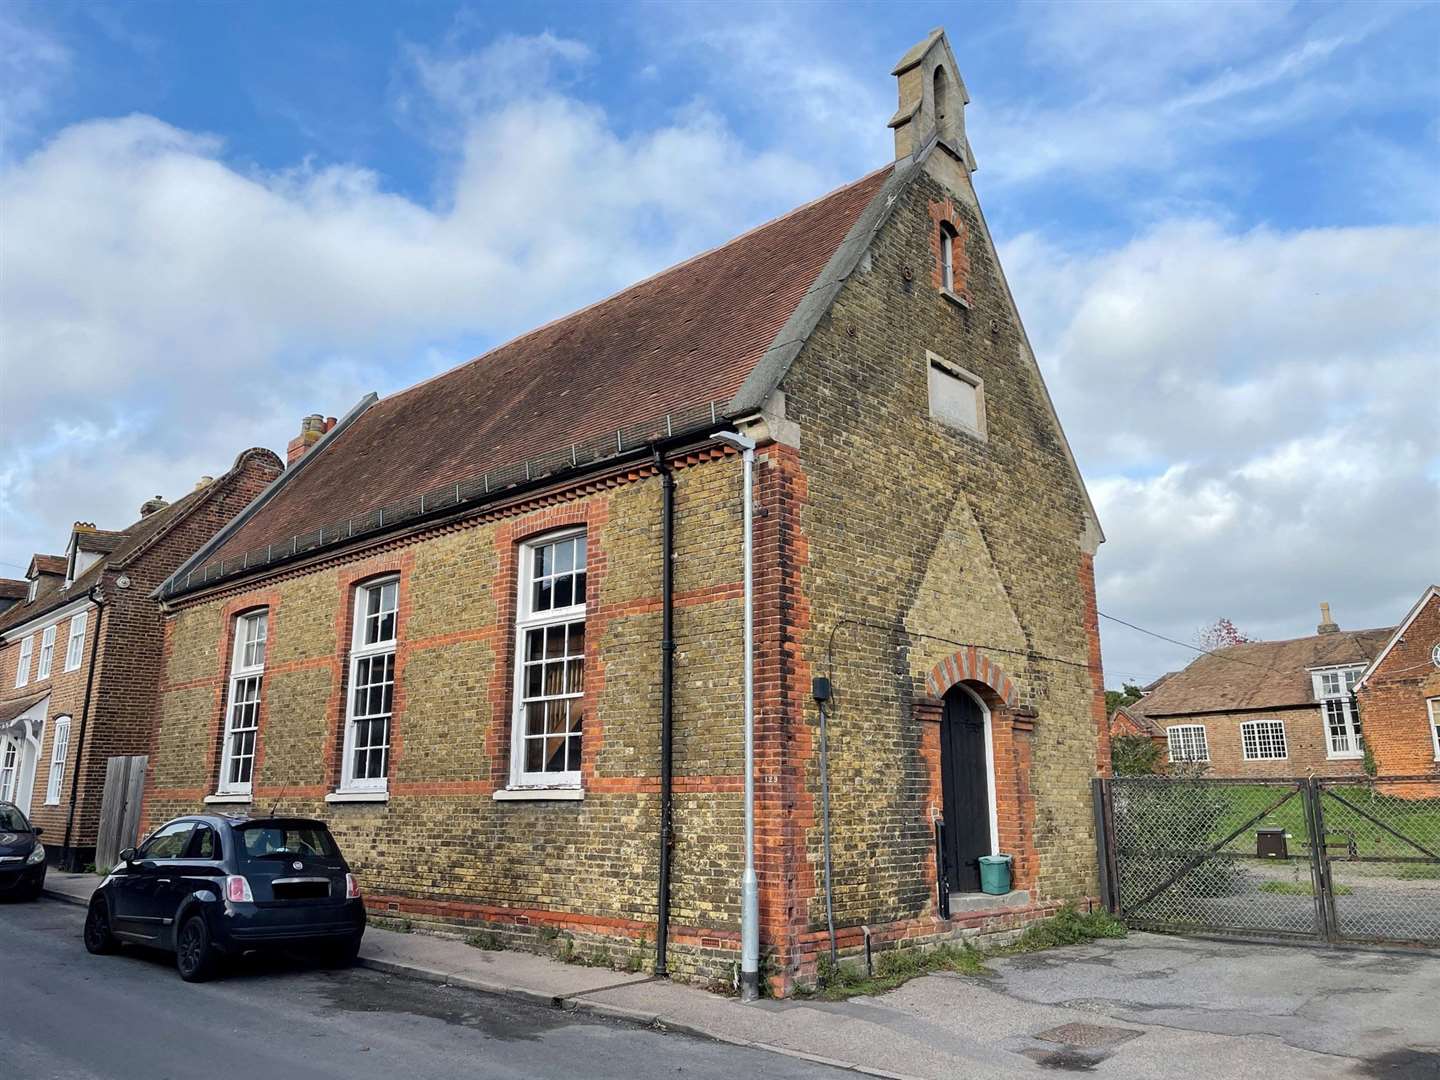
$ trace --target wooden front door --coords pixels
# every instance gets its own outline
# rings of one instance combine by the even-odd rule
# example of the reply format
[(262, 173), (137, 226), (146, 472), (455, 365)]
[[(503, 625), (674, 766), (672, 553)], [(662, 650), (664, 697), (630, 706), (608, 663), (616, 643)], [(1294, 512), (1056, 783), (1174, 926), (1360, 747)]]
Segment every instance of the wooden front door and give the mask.
[(978, 857), (992, 853), (988, 767), (984, 717), (980, 703), (957, 685), (945, 696), (941, 740), (941, 759), (947, 868), (951, 890), (961, 892), (974, 892), (980, 889)]

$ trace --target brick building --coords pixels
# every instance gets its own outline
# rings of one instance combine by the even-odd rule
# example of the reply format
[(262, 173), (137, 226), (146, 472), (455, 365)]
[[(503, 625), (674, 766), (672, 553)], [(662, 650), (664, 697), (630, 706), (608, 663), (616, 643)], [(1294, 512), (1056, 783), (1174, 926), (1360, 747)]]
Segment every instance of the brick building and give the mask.
[(1356, 696), (1363, 719), (1366, 740), (1381, 775), (1440, 775), (1440, 585), (1428, 587), (1356, 683)]
[(0, 800), (16, 802), (42, 829), (51, 860), (72, 868), (93, 860), (106, 766), (111, 756), (147, 753), (159, 682), (162, 627), (160, 608), (150, 593), (186, 558), (265, 488), (282, 470), (276, 455), (259, 448), (241, 454), (230, 471), (216, 480), (206, 477), (195, 490), (169, 505), (158, 496), (141, 507), (141, 518), (123, 530), (109, 531), (77, 521), (63, 555), (34, 555), (21, 597), (0, 615)]
[(1236, 645), (1201, 656), (1183, 670), (1172, 675), (1126, 710), (1155, 728), (1166, 741), (1168, 761), (1205, 763), (1207, 775), (1222, 777), (1340, 776), (1363, 773), (1364, 742), (1361, 737), (1361, 715), (1353, 693), (1359, 678), (1393, 632), (1391, 628), (1344, 631), (1331, 619), (1327, 603), (1315, 635), (1297, 639)]
[[(165, 668), (145, 811), (150, 824), (205, 805), (275, 806), (328, 819), (379, 914), (488, 927), (514, 946), (635, 957), (687, 978), (730, 980), (739, 948), (743, 791), (743, 461), (725, 431), (754, 439), (756, 813), (761, 945), (774, 991), (812, 977), (827, 938), (823, 786), (829, 786), (833, 917), (841, 950), (857, 950), (868, 926), (875, 946), (1013, 927), (1097, 892), (1089, 780), (1109, 759), (1091, 560), (1103, 537), (1026, 338), (970, 180), (974, 164), (963, 123), (966, 94), (944, 34), (936, 31), (900, 61), (895, 162), (814, 202), (610, 298), (389, 398), (367, 397), (330, 430), (307, 429), (283, 478), (165, 583)], [(1015, 892), (988, 902), (975, 894), (975, 858), (996, 849), (1014, 855)], [(954, 919), (939, 916), (935, 819), (945, 819)], [(816, 676), (829, 677), (828, 775), (822, 775)]]

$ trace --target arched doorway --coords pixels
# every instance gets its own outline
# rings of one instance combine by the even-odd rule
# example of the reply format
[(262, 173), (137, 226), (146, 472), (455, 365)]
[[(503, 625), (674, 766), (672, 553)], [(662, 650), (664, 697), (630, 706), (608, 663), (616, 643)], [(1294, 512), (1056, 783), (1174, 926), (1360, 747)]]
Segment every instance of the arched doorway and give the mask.
[(941, 731), (941, 773), (946, 852), (945, 857), (951, 891), (974, 892), (980, 891), (979, 856), (993, 854), (999, 845), (995, 803), (993, 736), (990, 711), (980, 697), (961, 682), (950, 687), (944, 695)]

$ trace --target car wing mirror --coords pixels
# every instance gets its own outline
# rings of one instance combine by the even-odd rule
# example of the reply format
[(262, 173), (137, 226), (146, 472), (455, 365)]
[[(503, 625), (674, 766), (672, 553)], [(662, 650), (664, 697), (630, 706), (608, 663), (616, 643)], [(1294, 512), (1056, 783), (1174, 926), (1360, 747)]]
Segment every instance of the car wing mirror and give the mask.
[(136, 848), (125, 848), (119, 854), (119, 860), (128, 866), (134, 863), (137, 853)]
[(37, 837), (43, 834), (43, 828), (36, 825), (33, 829), (33, 835), (37, 836)]

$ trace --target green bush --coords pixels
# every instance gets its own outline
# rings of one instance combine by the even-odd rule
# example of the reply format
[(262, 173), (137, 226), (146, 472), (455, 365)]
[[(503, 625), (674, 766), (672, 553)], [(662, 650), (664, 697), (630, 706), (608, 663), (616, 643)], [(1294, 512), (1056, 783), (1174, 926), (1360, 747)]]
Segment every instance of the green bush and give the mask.
[(1112, 740), (1111, 747), (1112, 768), (1115, 774), (1120, 776), (1149, 775), (1160, 772), (1161, 758), (1161, 750), (1158, 743), (1146, 736), (1117, 736)]

